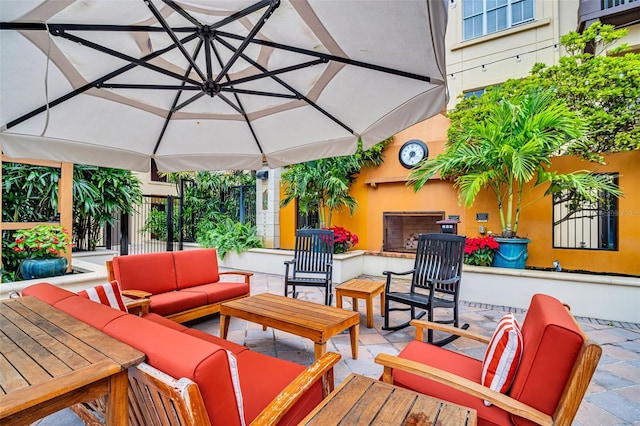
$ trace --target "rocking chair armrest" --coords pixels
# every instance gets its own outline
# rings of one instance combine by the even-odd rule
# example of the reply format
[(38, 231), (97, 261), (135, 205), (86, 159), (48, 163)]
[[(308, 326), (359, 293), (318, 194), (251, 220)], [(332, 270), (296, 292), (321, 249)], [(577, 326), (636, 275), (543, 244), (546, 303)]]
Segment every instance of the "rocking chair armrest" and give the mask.
[(489, 344), (491, 338), (486, 336), (450, 325), (422, 320), (413, 320), (409, 323), (416, 328), (416, 340), (423, 341), (423, 331), (425, 328), (434, 330), (441, 331), (475, 340), (485, 344)]
[(393, 380), (392, 375), (392, 370), (397, 369), (405, 371), (446, 385), (452, 388), (482, 399), (486, 400), (508, 412), (527, 419), (541, 425), (552, 425), (553, 421), (552, 417), (538, 410), (508, 396), (495, 391), (480, 384), (446, 371), (411, 360), (405, 359), (387, 354), (381, 353), (376, 356), (375, 363), (383, 365), (384, 369), (382, 380), (392, 384)]
[(401, 272), (387, 271), (383, 271), (383, 275), (386, 275), (388, 279), (392, 275), (407, 275), (411, 274), (415, 272), (415, 268), (411, 270)]
[(254, 274), (250, 272), (236, 271), (226, 271), (224, 272), (219, 272), (219, 275), (237, 275), (242, 276), (244, 277), (244, 281), (246, 284), (250, 284), (250, 277)]
[(135, 299), (147, 299), (151, 297), (152, 293), (140, 290), (121, 290), (121, 294), (128, 297)]
[(277, 424), (289, 410), (310, 388), (314, 383), (326, 376), (328, 380), (323, 385), (323, 399), (333, 390), (333, 367), (340, 359), (342, 355), (332, 352), (327, 352), (301, 373), (286, 387), (271, 402), (251, 423), (252, 426), (273, 425)]

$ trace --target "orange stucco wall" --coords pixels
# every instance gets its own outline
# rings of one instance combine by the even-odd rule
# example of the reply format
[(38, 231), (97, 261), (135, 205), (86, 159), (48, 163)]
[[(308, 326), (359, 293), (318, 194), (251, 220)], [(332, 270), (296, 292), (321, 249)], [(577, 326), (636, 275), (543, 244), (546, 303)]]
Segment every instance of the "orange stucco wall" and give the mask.
[[(405, 185), (409, 171), (401, 166), (398, 160), (398, 152), (402, 144), (411, 139), (421, 139), (429, 146), (429, 156), (433, 157), (443, 151), (449, 120), (442, 114), (397, 134), (384, 153), (384, 164), (377, 168), (363, 171), (352, 187), (352, 193), (359, 202), (358, 211), (351, 217), (348, 212), (334, 214), (332, 224), (345, 227), (358, 235), (361, 242), (354, 248), (375, 251), (381, 251), (383, 242), (383, 212), (404, 211), (444, 211), (446, 215), (459, 215), (461, 220), (459, 233), (470, 237), (479, 235), (479, 225), (485, 225), (487, 230), (497, 234), (501, 232), (499, 217), (494, 196), (487, 191), (479, 196), (472, 207), (466, 209), (458, 204), (458, 196), (451, 182), (432, 179), (417, 193)], [(600, 172), (616, 172), (620, 174), (619, 183), (624, 195), (619, 201), (619, 249), (615, 251), (567, 249), (553, 249), (552, 238), (552, 197), (542, 197), (546, 186), (531, 190), (525, 201), (526, 206), (521, 213), (518, 235), (530, 238), (528, 266), (551, 267), (554, 260), (559, 260), (563, 268), (567, 269), (632, 274), (640, 274), (640, 190), (640, 151), (607, 155), (605, 166), (582, 161), (573, 157), (561, 157), (553, 160), (552, 169), (562, 173), (588, 168)], [(292, 248), (294, 244), (295, 222), (295, 212), (291, 204), (280, 211), (281, 235), (281, 248)], [(478, 223), (475, 218), (478, 212), (490, 213), (488, 223)]]

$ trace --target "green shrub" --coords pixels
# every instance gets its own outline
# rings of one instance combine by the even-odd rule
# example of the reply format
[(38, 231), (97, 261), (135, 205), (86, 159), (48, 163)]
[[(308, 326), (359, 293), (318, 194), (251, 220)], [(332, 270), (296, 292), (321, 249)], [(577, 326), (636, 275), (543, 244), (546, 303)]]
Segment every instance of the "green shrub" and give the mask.
[(257, 229), (253, 226), (234, 221), (230, 217), (216, 223), (208, 222), (201, 222), (197, 234), (197, 241), (202, 247), (211, 248), (216, 248), (221, 259), (230, 251), (234, 250), (238, 253), (253, 248), (258, 248), (262, 247), (262, 242), (257, 236)]

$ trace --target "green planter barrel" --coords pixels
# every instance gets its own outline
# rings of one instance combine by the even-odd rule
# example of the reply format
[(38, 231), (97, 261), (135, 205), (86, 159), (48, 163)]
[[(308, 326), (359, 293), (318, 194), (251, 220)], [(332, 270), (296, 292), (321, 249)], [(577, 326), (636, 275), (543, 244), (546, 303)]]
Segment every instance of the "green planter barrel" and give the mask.
[(492, 266), (516, 269), (525, 269), (526, 260), (528, 257), (528, 244), (531, 240), (524, 238), (507, 238), (495, 237), (496, 242), (500, 243), (500, 248), (495, 254), (492, 264)]
[(25, 280), (42, 278), (65, 275), (68, 263), (66, 257), (57, 257), (55, 258), (29, 259), (23, 260), (20, 266), (20, 270), (22, 275)]

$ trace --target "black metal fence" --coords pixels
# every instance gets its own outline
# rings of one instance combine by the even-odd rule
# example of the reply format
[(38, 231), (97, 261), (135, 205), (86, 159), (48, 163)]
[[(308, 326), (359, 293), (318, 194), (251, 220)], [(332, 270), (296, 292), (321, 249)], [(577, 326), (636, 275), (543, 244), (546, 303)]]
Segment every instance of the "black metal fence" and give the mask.
[[(184, 242), (196, 242), (196, 227), (204, 212), (200, 212), (192, 208), (185, 208), (185, 196), (163, 196), (143, 195), (143, 201), (136, 209), (136, 213), (130, 216), (124, 215), (118, 218), (114, 218), (113, 224), (105, 226), (103, 244), (106, 248), (118, 251), (120, 255), (182, 250)], [(256, 222), (256, 198), (255, 185), (229, 187), (221, 195), (220, 209), (222, 213), (236, 221), (254, 226)], [(180, 189), (181, 195), (193, 183), (189, 181), (181, 183)]]

